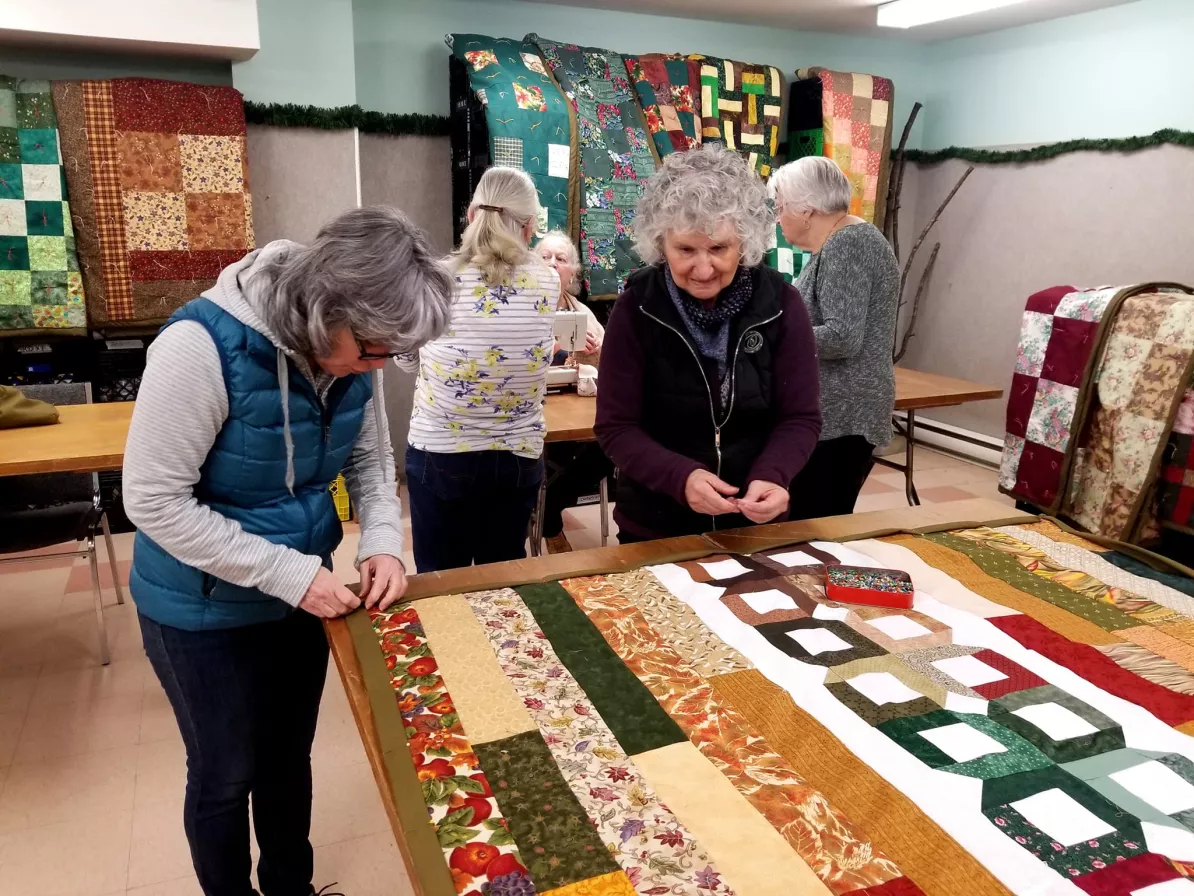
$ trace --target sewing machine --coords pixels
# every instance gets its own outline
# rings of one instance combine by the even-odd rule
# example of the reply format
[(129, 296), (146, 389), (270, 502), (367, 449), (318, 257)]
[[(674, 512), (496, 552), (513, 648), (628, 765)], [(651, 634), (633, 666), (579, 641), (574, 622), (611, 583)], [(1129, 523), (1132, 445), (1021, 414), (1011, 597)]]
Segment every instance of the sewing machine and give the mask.
[[(587, 316), (585, 312), (559, 311), (554, 314), (553, 327), (553, 334), (559, 345), (559, 350), (571, 353), (584, 350), (587, 331)], [(575, 367), (563, 366), (553, 366), (548, 369), (547, 380), (548, 391), (560, 391), (575, 388), (578, 378), (578, 371)]]

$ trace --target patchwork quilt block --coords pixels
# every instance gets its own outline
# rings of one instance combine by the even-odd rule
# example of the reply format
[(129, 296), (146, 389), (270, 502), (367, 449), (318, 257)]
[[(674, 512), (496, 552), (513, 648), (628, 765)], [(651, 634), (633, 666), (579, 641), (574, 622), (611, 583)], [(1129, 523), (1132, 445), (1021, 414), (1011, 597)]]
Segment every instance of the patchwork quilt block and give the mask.
[(59, 115), (67, 183), (73, 200), (80, 265), (86, 290), (88, 322), (95, 327), (142, 325), (164, 321), (173, 311), (214, 284), (219, 271), (254, 247), (242, 94), (231, 88), (129, 77), (107, 81), (53, 81), (54, 105)]
[(612, 51), (559, 43), (530, 35), (527, 39), (535, 44), (574, 110), (582, 190), (579, 217), (582, 270), (590, 299), (612, 299), (618, 294), (628, 275), (642, 263), (632, 246), (631, 228), (644, 181), (655, 171), (658, 159), (653, 142), (646, 132), (637, 96), (630, 83), (624, 59)]
[(1076, 457), (1073, 486), (1064, 510), (1088, 532), (1131, 542), (1155, 534), (1156, 516), (1150, 500), (1161, 457), (1174, 418), (1194, 369), (1194, 296), (1171, 292), (1151, 292), (1126, 298), (1112, 324), (1099, 368), (1094, 409)]
[(48, 81), (24, 80), (0, 76), (0, 332), (86, 328), (83, 282), (80, 273), (60, 151), (58, 125)]
[[(422, 891), (432, 896), (638, 894), (787, 896), (793, 893), (892, 895), (971, 893), (989, 896), (1076, 893), (1124, 896), (1167, 892), (1187, 880), (1194, 852), (1194, 688), (1194, 625), (1184, 616), (1082, 571), (1110, 565), (1043, 524), (1003, 530), (981, 528), (840, 543), (812, 542), (745, 555), (715, 554), (615, 573), (414, 600), (385, 612), (357, 613), (349, 620)], [(906, 570), (917, 588), (911, 611), (848, 606), (827, 599), (818, 571), (827, 563)], [(1131, 658), (1112, 658), (1110, 646), (1131, 648)]]
[(1158, 488), (1159, 514), (1163, 525), (1194, 534), (1194, 388), (1190, 388), (1184, 395), (1176, 416), (1166, 451), (1166, 458)]
[(1007, 408), (1005, 441), (999, 480), (1001, 490), (1053, 513), (1060, 507), (1062, 486), (1068, 469), (1073, 433), (1082, 426), (1081, 390), (1089, 380), (1100, 347), (1100, 323), (1109, 313), (1113, 316), (1124, 291), (1120, 288), (1081, 290), (1062, 285), (1029, 296), (1023, 316), (1016, 362)]
[(853, 196), (850, 212), (882, 228), (888, 189), (892, 135), (894, 88), (891, 80), (874, 75), (831, 71), (820, 68), (809, 68), (798, 72), (798, 79), (818, 79), (822, 86), (823, 136), (822, 154), (834, 160), (852, 182)]
[(779, 69), (771, 66), (749, 64), (691, 54), (688, 58), (690, 69), (701, 85), (700, 105), (703, 141), (721, 142), (744, 155), (763, 178), (769, 177), (779, 150), (786, 98), (785, 81)]
[(567, 101), (546, 68), (535, 46), (529, 41), (498, 39), (475, 34), (454, 34), (452, 51), (468, 67), (470, 87), (483, 105), (490, 146), (490, 160), (495, 165), (514, 167), (527, 172), (535, 183), (542, 212), (536, 228), (540, 236), (553, 228), (575, 235), (578, 188), (576, 143)]
[(684, 151), (700, 145), (702, 137), (700, 116), (701, 86), (699, 78), (695, 78), (684, 55), (647, 54), (640, 56), (626, 56), (624, 60), (631, 80), (636, 90), (646, 118), (647, 128), (661, 157), (676, 151)]

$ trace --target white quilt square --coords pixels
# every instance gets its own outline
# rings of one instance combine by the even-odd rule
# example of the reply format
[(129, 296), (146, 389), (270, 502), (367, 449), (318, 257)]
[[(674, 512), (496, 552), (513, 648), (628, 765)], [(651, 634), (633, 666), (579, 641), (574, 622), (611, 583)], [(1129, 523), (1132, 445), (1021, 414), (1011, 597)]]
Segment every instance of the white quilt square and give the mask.
[(1194, 896), (1194, 883), (1188, 878), (1179, 878), (1172, 880), (1147, 886), (1130, 892), (1130, 896)]
[(0, 199), (0, 235), (7, 236), (27, 236), (27, 229), (26, 208), (23, 200), (7, 199)]
[(920, 637), (933, 634), (930, 630), (913, 620), (901, 615), (891, 615), (869, 620), (865, 624), (879, 630), (888, 637), (894, 640), (901, 640)]
[(987, 734), (965, 723), (959, 723), (921, 731), (920, 735), (957, 762), (967, 762), (986, 755), (1008, 751), (1006, 747)]
[(1188, 857), (1194, 854), (1194, 834), (1184, 827), (1158, 824), (1151, 822), (1142, 822), (1141, 827), (1147, 847), (1151, 852), (1181, 861), (1188, 861)]
[(749, 572), (751, 570), (735, 559), (731, 558), (721, 561), (700, 563), (699, 565), (714, 579), (719, 580), (736, 577)]
[(550, 177), (568, 178), (570, 173), (570, 146), (566, 144), (560, 144), (550, 143), (548, 147), (549, 156), (548, 163), (548, 173)]
[(818, 560), (814, 557), (802, 551), (792, 551), (769, 556), (769, 560), (790, 568), (794, 567), (822, 565), (822, 562)]
[(834, 652), (849, 649), (853, 646), (829, 630), (818, 628), (816, 629), (799, 629), (786, 632), (787, 636), (801, 645), (808, 654), (815, 656), (827, 652)]
[(22, 176), (24, 196), (25, 200), (52, 201), (62, 201), (62, 176), (60, 167), (55, 164), (22, 164)]
[(754, 612), (761, 614), (779, 610), (791, 610), (797, 608), (793, 599), (788, 595), (777, 589), (770, 589), (763, 591), (738, 594)]
[(1155, 761), (1150, 761), (1110, 775), (1111, 779), (1164, 814), (1172, 815), (1194, 808), (1194, 786), (1166, 765)]
[(1055, 742), (1096, 733), (1098, 729), (1083, 718), (1064, 706), (1052, 702), (1027, 706), (1013, 711), (1012, 713), (1036, 726)]
[(851, 611), (847, 608), (843, 607), (830, 607), (823, 604), (818, 604), (815, 608), (813, 614), (813, 619), (823, 620), (844, 621), (848, 616)]
[(1005, 679), (1007, 675), (996, 669), (969, 655), (965, 655), (931, 662), (933, 666), (966, 687), (973, 687)]
[(1094, 839), (1112, 833), (1115, 829), (1061, 790), (1055, 788), (1009, 804), (1031, 824), (1062, 845), (1067, 846)]
[(922, 694), (910, 688), (889, 672), (875, 672), (862, 674), (848, 680), (849, 685), (877, 705), (883, 705), (889, 703), (903, 703), (920, 698)]

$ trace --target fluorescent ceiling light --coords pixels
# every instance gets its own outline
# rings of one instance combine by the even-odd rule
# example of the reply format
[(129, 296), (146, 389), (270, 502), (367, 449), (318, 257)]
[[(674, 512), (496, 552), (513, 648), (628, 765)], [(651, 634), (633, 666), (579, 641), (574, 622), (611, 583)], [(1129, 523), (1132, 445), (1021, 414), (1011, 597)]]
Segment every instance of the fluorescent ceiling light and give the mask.
[(1025, 0), (895, 0), (879, 7), (877, 13), (877, 23), (880, 27), (907, 28), (992, 10), (1025, 2)]

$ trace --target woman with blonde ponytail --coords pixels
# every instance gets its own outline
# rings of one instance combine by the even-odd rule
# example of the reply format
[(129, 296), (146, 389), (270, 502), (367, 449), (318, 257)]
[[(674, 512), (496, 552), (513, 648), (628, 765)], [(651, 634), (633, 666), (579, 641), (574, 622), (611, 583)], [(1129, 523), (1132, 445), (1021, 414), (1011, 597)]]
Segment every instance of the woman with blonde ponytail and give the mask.
[(418, 373), (406, 461), (416, 567), (422, 572), (524, 558), (527, 528), (543, 474), (544, 398), (554, 342), (552, 321), (561, 290), (559, 276), (529, 248), (540, 209), (534, 184), (523, 170), (494, 166), (481, 177), (468, 211), (468, 223), (459, 247), (447, 260), (456, 280), (450, 331), (398, 363)]

